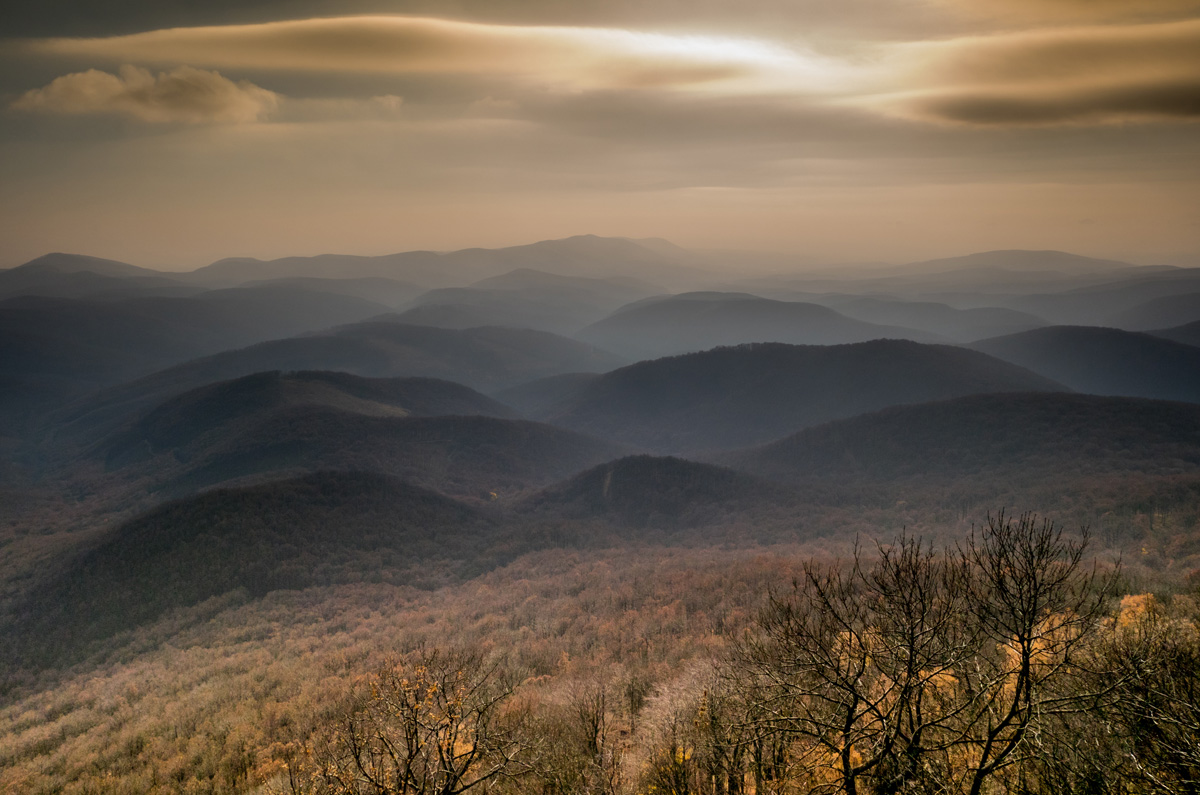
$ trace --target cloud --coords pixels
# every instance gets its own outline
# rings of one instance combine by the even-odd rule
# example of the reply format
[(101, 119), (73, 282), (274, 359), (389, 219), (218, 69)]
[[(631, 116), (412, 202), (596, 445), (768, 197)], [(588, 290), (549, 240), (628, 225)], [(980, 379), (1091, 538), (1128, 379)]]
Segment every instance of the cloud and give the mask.
[[(850, 108), (914, 121), (977, 126), (1094, 125), (1133, 120), (1185, 120), (1199, 117), (1195, 93), (1200, 67), (1200, 19), (1148, 23), (1035, 27), (1014, 32), (879, 45), (840, 60), (760, 39), (673, 35), (607, 28), (486, 24), (411, 16), (379, 15), (294, 20), (256, 24), (164, 29), (107, 38), (35, 40), (23, 45), (41, 54), (149, 63), (187, 63), (209, 68), (267, 70), (301, 88), (288, 94), (301, 97), (312, 76), (373, 83), (372, 94), (399, 90), (415, 99), (404, 106), (406, 117), (461, 112), (487, 96), (506, 103), (503, 118), (517, 118), (546, 96), (637, 96), (655, 106), (678, 100), (708, 102), (745, 98), (789, 120), (798, 108)], [(365, 101), (360, 98), (289, 99), (288, 119), (396, 118), (399, 100)], [(91, 72), (59, 78), (88, 86), (52, 85), (21, 98), (20, 103), (31, 107), (56, 89), (79, 104), (75, 94), (108, 91), (106, 105), (129, 104), (119, 109), (146, 118), (152, 112), (109, 85), (118, 77)], [(260, 96), (257, 110), (250, 95), (241, 116), (258, 119), (275, 107)], [(206, 75), (244, 93), (264, 90), (192, 69), (191, 76)], [(1153, 6), (1183, 8), (1184, 0), (1147, 0)], [(1075, 7), (1086, 0), (1045, 0), (1050, 4)], [(655, 116), (653, 106), (635, 117), (648, 120)], [(688, 130), (688, 137), (706, 137), (703, 130)], [(1099, 6), (1115, 5), (1118, 0), (1093, 0)], [(1018, 7), (1024, 0), (993, 0)]]
[(1140, 119), (1200, 119), (1200, 19), (1174, 22), (1135, 25), (1058, 28), (903, 45), (894, 50), (888, 65), (894, 91), (866, 99), (864, 103), (917, 118), (988, 125), (1009, 124), (1107, 123)]
[(1030, 92), (1022, 91), (974, 91), (948, 92), (920, 98), (911, 104), (920, 113), (936, 118), (979, 125), (1109, 122), (1155, 118), (1200, 119), (1200, 79), (1173, 81), (1057, 91)]
[(1187, 18), (1200, 12), (1200, 0), (941, 0), (945, 4), (972, 15), (982, 15), (1013, 20), (1087, 23), (1096, 22)]
[(748, 39), (657, 34), (606, 28), (498, 25), (406, 16), (356, 16), (271, 22), (258, 24), (166, 29), (108, 38), (35, 40), (26, 45), (39, 54), (96, 57), (128, 62), (187, 63), (224, 68), (405, 74), (461, 74), (520, 77), (578, 89), (683, 87), (785, 75), (790, 80), (807, 71), (816, 77), (824, 65), (783, 47)]
[(182, 66), (156, 75), (142, 68), (126, 65), (116, 75), (94, 69), (58, 77), (45, 87), (28, 91), (12, 104), (15, 109), (71, 114), (121, 114), (152, 123), (247, 123), (259, 120), (277, 109), (281, 96), (246, 81), (234, 82), (216, 72)]

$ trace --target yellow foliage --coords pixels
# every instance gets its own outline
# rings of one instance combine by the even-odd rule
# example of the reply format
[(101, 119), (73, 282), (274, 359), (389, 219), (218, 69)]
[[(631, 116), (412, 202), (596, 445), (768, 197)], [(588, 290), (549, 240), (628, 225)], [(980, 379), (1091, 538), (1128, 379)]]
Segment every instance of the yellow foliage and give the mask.
[(1154, 595), (1149, 593), (1125, 595), (1121, 600), (1117, 620), (1119, 628), (1126, 629), (1141, 623), (1160, 612), (1161, 607)]

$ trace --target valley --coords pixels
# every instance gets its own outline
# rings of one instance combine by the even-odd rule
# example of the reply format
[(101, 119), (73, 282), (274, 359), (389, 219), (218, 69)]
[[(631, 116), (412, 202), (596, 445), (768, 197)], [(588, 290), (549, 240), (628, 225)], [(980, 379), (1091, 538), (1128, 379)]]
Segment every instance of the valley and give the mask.
[[(1030, 628), (1029, 648), (1066, 644), (1037, 664), (1056, 672), (1028, 682), (1038, 698), (1070, 700), (1071, 711), (1021, 718), (1044, 732), (1097, 732), (1098, 706), (1082, 706), (1095, 682), (1078, 673), (1170, 640), (1174, 664), (1194, 652), (1200, 594), (1200, 307), (1195, 268), (1141, 267), (1057, 252), (1002, 250), (883, 271), (796, 270), (736, 279), (709, 259), (662, 241), (584, 236), (495, 250), (223, 260), (191, 272), (166, 273), (87, 256), (49, 255), (0, 273), (0, 791), (83, 793), (221, 793), (222, 795), (337, 791), (330, 782), (380, 692), (434, 704), (438, 686), (496, 699), (469, 719), (443, 703), (447, 724), (502, 738), (503, 774), (466, 792), (728, 794), (843, 786), (834, 758), (810, 729), (781, 728), (761, 716), (770, 697), (813, 702), (768, 688), (786, 655), (816, 654), (817, 645), (859, 660), (879, 688), (898, 677), (886, 654), (917, 653), (890, 635), (906, 597), (993, 674), (979, 686), (1000, 700), (1016, 676), (995, 653), (1007, 573), (1048, 578), (1038, 622), (1062, 622), (1061, 634)], [(957, 706), (930, 731), (946, 743), (943, 754), (911, 746), (945, 780), (985, 776), (991, 791), (1078, 775), (1054, 742), (988, 768), (986, 719), (958, 687), (930, 680), (908, 682)], [(1109, 728), (1082, 766), (1155, 793), (1154, 780), (1183, 783), (1192, 758), (1171, 757), (1170, 742), (1200, 748), (1200, 725), (1156, 746), (1133, 731), (1143, 714), (1103, 701)], [(874, 725), (893, 717), (863, 717), (855, 753), (877, 751)], [(1126, 671), (1119, 691), (1128, 705), (1154, 671)], [(850, 637), (820, 623), (847, 610)], [(854, 775), (884, 792), (875, 766)]]

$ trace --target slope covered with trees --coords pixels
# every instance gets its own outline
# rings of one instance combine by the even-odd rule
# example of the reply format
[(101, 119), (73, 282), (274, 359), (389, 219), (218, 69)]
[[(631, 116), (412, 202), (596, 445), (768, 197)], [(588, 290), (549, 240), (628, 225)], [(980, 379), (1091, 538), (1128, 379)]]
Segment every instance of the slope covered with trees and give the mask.
[(969, 347), (1026, 368), (1081, 392), (1104, 395), (1116, 395), (1200, 402), (1200, 348), (1147, 334), (1108, 328), (1055, 326), (977, 342)]
[(205, 435), (192, 442), (162, 451), (158, 456), (131, 465), (131, 473), (151, 478), (152, 488), (179, 494), (238, 478), (275, 476), (323, 470), (381, 472), (447, 493), (483, 499), (544, 485), (626, 452), (622, 446), (539, 423), (482, 416), (413, 417), (374, 416), (319, 408), (298, 407), (278, 410), (245, 426), (228, 428), (228, 433)]
[[(530, 496), (517, 506), (517, 511), (538, 520), (557, 519), (602, 520), (626, 527), (693, 531), (706, 525), (731, 524), (746, 528), (747, 538), (780, 533), (779, 525), (794, 524), (787, 512), (799, 508), (799, 500), (788, 490), (725, 468), (675, 458), (638, 455), (607, 462)], [(754, 519), (769, 517), (769, 527), (756, 528)]]
[(610, 369), (623, 363), (612, 355), (591, 346), (548, 333), (521, 329), (493, 328), (450, 330), (376, 320), (337, 328), (327, 332), (264, 343), (192, 361), (101, 392), (68, 408), (59, 419), (63, 425), (62, 436), (97, 439), (171, 396), (210, 383), (233, 379), (263, 371), (333, 370), (371, 378), (422, 377), (449, 380), (482, 390), (494, 390), (561, 372)]
[(489, 552), (496, 522), (462, 503), (390, 478), (366, 473), (322, 473), (243, 489), (219, 490), (165, 505), (112, 530), (77, 557), (67, 561), (20, 606), (8, 632), (15, 651), (43, 662), (72, 660), (85, 646), (179, 608), (240, 589), (255, 597), (280, 588), (294, 589), (381, 577), (400, 583), (431, 588), (478, 571), (473, 562)]
[(899, 340), (878, 340), (870, 342), (835, 346), (747, 345), (643, 362), (613, 371), (585, 384), (577, 394), (539, 416), (548, 421), (597, 436), (661, 452), (676, 452), (743, 446), (777, 438), (804, 427), (897, 404), (916, 403), (982, 392), (1056, 391), (1064, 388), (1052, 381), (996, 359), (959, 348), (928, 345)]
[(129, 428), (100, 446), (110, 467), (141, 457), (148, 457), (170, 449), (180, 459), (192, 458), (201, 438), (220, 444), (222, 439), (249, 433), (272, 414), (296, 408), (320, 408), (378, 417), (469, 415), (515, 418), (515, 412), (467, 387), (447, 381), (416, 378), (372, 379), (329, 371), (305, 371), (290, 373), (271, 371), (200, 387), (176, 396), (142, 416)]

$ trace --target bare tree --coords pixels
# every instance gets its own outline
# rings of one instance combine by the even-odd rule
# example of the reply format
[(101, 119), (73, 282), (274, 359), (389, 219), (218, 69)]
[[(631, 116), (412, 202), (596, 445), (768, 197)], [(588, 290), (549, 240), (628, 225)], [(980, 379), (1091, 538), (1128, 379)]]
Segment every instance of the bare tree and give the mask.
[(536, 789), (542, 795), (613, 795), (620, 789), (622, 752), (620, 738), (611, 710), (608, 685), (602, 681), (572, 682), (572, 692), (565, 703), (543, 707), (536, 719), (536, 733), (543, 739), (534, 765), (533, 779), (537, 782)]
[(971, 632), (961, 621), (966, 608), (965, 577), (959, 564), (944, 556), (937, 556), (915, 539), (903, 537), (890, 547), (880, 547), (877, 560), (868, 568), (859, 549), (849, 567), (809, 564), (788, 598), (773, 597), (762, 619), (763, 638), (751, 645), (745, 661), (750, 670), (758, 725), (768, 731), (798, 737), (803, 766), (809, 769), (809, 791), (858, 793), (862, 782), (870, 781), (875, 792), (899, 792), (905, 785), (935, 772), (929, 768), (950, 716), (942, 705), (952, 677), (973, 649)]
[(1153, 604), (1149, 609), (1123, 612), (1102, 648), (1105, 665), (1117, 684), (1112, 697), (1105, 705), (1105, 717), (1121, 731), (1130, 777), (1141, 779), (1151, 793), (1200, 793), (1200, 633), (1193, 621), (1171, 616)]
[(1090, 570), (1082, 566), (1087, 540), (1086, 530), (1079, 540), (1068, 539), (1056, 524), (1027, 513), (1013, 521), (1002, 512), (971, 537), (959, 554), (971, 570), (968, 597), (981, 642), (970, 664), (958, 669), (961, 735), (955, 744), (967, 756), (966, 792), (980, 795), (988, 778), (1023, 759), (1030, 730), (1052, 716), (1074, 714), (1094, 706), (1103, 693), (1091, 690), (1081, 672), (1085, 649), (1099, 627), (1113, 580), (1100, 578), (1094, 565)]
[(357, 688), (350, 706), (311, 743), (312, 766), (308, 778), (313, 792), (332, 795), (454, 795), (476, 789), (483, 791), (499, 781), (526, 773), (531, 743), (523, 727), (523, 711), (513, 704), (514, 684), (495, 663), (485, 661), (478, 653), (423, 651), (387, 665)]
[(742, 656), (759, 730), (788, 737), (803, 770), (801, 788), (810, 792), (933, 793), (959, 792), (980, 795), (986, 783), (1022, 760), (1030, 728), (1052, 716), (1083, 710), (1087, 702), (1075, 678), (1083, 644), (1100, 623), (1104, 589), (1095, 574), (1082, 568), (1084, 541), (1071, 541), (1054, 525), (1027, 514), (1014, 521), (1000, 513), (959, 547), (938, 553), (909, 536), (879, 548), (872, 562), (858, 548), (849, 566), (809, 564), (787, 598), (773, 597), (761, 621), (761, 633)]

